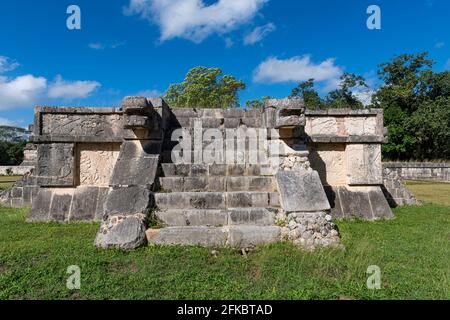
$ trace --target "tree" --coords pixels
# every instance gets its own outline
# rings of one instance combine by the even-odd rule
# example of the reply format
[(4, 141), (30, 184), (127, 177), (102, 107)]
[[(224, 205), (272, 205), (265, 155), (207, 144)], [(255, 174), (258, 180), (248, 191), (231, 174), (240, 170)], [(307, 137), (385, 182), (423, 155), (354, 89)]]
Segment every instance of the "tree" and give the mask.
[(264, 96), (263, 98), (254, 100), (247, 100), (246, 102), (246, 106), (249, 108), (255, 108), (253, 109), (263, 108), (265, 105), (265, 101), (272, 98), (269, 96)]
[(171, 106), (176, 107), (232, 108), (239, 106), (238, 93), (239, 90), (245, 89), (245, 84), (241, 81), (236, 80), (232, 75), (223, 75), (222, 69), (216, 68), (209, 68), (200, 66), (192, 69), (188, 72), (183, 82), (178, 84), (171, 84), (168, 89), (165, 95), (165, 99)]
[(24, 155), (23, 152), (26, 143), (27, 142), (23, 141), (17, 143), (4, 141), (0, 141), (0, 165), (19, 165), (22, 163)]
[(360, 109), (365, 108), (361, 101), (359, 101), (353, 93), (352, 89), (363, 88), (368, 88), (364, 78), (354, 74), (346, 73), (341, 76), (339, 88), (329, 93), (325, 100), (327, 108), (343, 108)]
[(377, 92), (374, 96), (374, 104), (376, 107), (387, 108), (397, 106), (409, 115), (417, 109), (421, 101), (423, 101), (430, 89), (429, 87), (433, 77), (432, 67), (434, 63), (432, 60), (427, 59), (429, 53), (421, 53), (417, 54), (404, 54), (394, 57), (391, 61), (378, 65), (381, 69), (377, 72), (384, 84)]
[(450, 157), (449, 137), (450, 125), (450, 71), (437, 73), (432, 70), (433, 60), (428, 59), (428, 53), (420, 53), (416, 54), (403, 54), (395, 57), (388, 62), (381, 64), (379, 74), (384, 83), (375, 94), (373, 101), (375, 107), (384, 109), (385, 123), (389, 132), (389, 142), (383, 146), (383, 154), (385, 158), (397, 160), (406, 160), (445, 159)]
[(322, 109), (324, 106), (323, 102), (317, 91), (314, 88), (314, 79), (310, 79), (307, 81), (301, 82), (297, 87), (293, 88), (291, 92), (290, 97), (302, 97), (304, 100), (306, 108), (311, 109)]

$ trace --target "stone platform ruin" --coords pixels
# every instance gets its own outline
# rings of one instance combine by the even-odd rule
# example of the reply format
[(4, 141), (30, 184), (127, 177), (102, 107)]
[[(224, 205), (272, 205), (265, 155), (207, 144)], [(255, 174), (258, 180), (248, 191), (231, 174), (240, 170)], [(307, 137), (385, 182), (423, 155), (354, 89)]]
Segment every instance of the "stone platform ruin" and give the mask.
[[(160, 245), (192, 245), (245, 248), (278, 241), (291, 241), (307, 249), (339, 245), (339, 233), (332, 220), (356, 217), (368, 220), (389, 219), (394, 217), (386, 199), (381, 160), (381, 145), (386, 141), (382, 110), (342, 110), (306, 111), (302, 99), (268, 100), (263, 109), (239, 109), (171, 108), (161, 99), (149, 99), (142, 97), (127, 97), (120, 108), (35, 107), (34, 131), (29, 150), (36, 150), (35, 169), (1, 197), (3, 202), (13, 207), (32, 206), (27, 221), (34, 222), (102, 221), (94, 243), (101, 248), (115, 247), (132, 250), (148, 243)], [(204, 161), (208, 154), (213, 154), (213, 161)], [(256, 151), (256, 158), (250, 159), (251, 151)], [(230, 155), (230, 146), (237, 149)]]

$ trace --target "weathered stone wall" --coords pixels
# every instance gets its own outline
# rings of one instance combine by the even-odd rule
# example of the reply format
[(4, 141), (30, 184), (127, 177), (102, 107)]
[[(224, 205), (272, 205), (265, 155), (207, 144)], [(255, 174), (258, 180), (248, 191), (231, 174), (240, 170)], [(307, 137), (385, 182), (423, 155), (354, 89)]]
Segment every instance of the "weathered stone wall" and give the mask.
[[(146, 243), (145, 231), (151, 209), (157, 208), (163, 210), (155, 217), (173, 217), (174, 226), (150, 233), (149, 243), (233, 243), (237, 246), (248, 246), (270, 242), (283, 237), (305, 246), (328, 245), (338, 242), (338, 235), (331, 218), (361, 217), (369, 220), (394, 217), (380, 187), (383, 183), (381, 159), (381, 145), (385, 140), (382, 110), (331, 110), (319, 111), (305, 110), (302, 99), (270, 100), (264, 109), (234, 109), (230, 110), (197, 108), (171, 109), (160, 99), (147, 99), (143, 97), (126, 97), (121, 108), (72, 108), (36, 107), (33, 142), (36, 164), (33, 174), (26, 176), (9, 191), (8, 202), (15, 206), (33, 204), (28, 221), (103, 221), (94, 243), (102, 248), (117, 247), (130, 250)], [(228, 151), (228, 131), (238, 129), (250, 134), (250, 128), (261, 129), (267, 139), (255, 149), (260, 153), (255, 166), (240, 149), (231, 162), (225, 158), (206, 168), (214, 168), (214, 174), (205, 169), (200, 151), (190, 147), (183, 151), (191, 155), (189, 164), (174, 163), (172, 156), (174, 148), (188, 140), (171, 141), (175, 129), (184, 128), (195, 141), (198, 134), (203, 148), (212, 142), (200, 139), (209, 129), (216, 128), (224, 139), (223, 152)], [(246, 147), (250, 147), (255, 140), (250, 135), (244, 141)], [(274, 223), (275, 216), (286, 224), (283, 228)], [(226, 217), (227, 225), (216, 222), (221, 217)], [(213, 235), (219, 235), (220, 241), (212, 241)], [(195, 127), (200, 119), (202, 128)], [(210, 221), (221, 226), (209, 226)], [(174, 172), (167, 172), (168, 167), (174, 168)], [(198, 225), (189, 225), (196, 220)]]
[(388, 167), (383, 168), (383, 192), (387, 200), (392, 207), (400, 206), (405, 205), (416, 205), (420, 203), (408, 189), (403, 180), (399, 172)]
[(403, 179), (408, 180), (426, 180), (437, 181), (450, 182), (450, 162), (444, 163), (420, 162), (383, 162), (383, 167), (397, 172)]
[(310, 142), (308, 146), (310, 153), (309, 157), (312, 168), (318, 171), (322, 182), (327, 192), (328, 199), (331, 205), (333, 218), (347, 218), (358, 217), (370, 220), (394, 217), (382, 192), (383, 178), (381, 155), (381, 144), (385, 142), (386, 131), (384, 127), (382, 110), (372, 109), (357, 110), (339, 109), (329, 110), (306, 110), (306, 132)]

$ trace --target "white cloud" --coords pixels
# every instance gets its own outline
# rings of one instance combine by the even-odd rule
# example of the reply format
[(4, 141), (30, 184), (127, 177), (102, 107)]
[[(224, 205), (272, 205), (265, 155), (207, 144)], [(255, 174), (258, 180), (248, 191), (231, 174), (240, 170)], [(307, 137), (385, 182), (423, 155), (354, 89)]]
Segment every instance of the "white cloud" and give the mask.
[(359, 88), (355, 90), (351, 93), (365, 106), (367, 106), (371, 105), (372, 101), (372, 97), (376, 92), (376, 91), (371, 89), (365, 88)]
[(259, 65), (255, 70), (253, 76), (253, 81), (260, 83), (273, 83), (296, 82), (306, 81), (312, 78), (317, 82), (324, 82), (324, 91), (329, 91), (337, 88), (340, 82), (339, 79), (343, 73), (343, 69), (340, 67), (335, 65), (334, 59), (328, 59), (319, 63), (312, 62), (309, 55), (303, 55), (284, 60), (274, 57), (270, 57)]
[(124, 15), (138, 15), (158, 25), (161, 31), (160, 40), (164, 41), (176, 38), (183, 38), (199, 43), (209, 36), (214, 33), (223, 34), (227, 33), (252, 20), (257, 13), (268, 0), (220, 0), (212, 5), (207, 5), (201, 0), (130, 0), (129, 6), (124, 9)]
[[(61, 98), (70, 100), (71, 99), (88, 97), (93, 91), (100, 87), (100, 83), (93, 81), (65, 81), (61, 76), (57, 76), (53, 82), (49, 82), (45, 77), (39, 76), (35, 76), (31, 74), (27, 74), (14, 77), (9, 77), (0, 75), (0, 111), (9, 110), (16, 108), (20, 108), (31, 107), (43, 103), (47, 103), (54, 99)], [(0, 56), (0, 73), (10, 71), (16, 68), (19, 64), (4, 56)], [(7, 122), (3, 118), (2, 122)]]
[(43, 77), (36, 77), (29, 74), (10, 79), (6, 77), (0, 77), (0, 110), (5, 110), (20, 107), (28, 107), (45, 97), (47, 86), (47, 80)]
[(117, 41), (111, 44), (107, 44), (98, 42), (89, 43), (88, 46), (90, 48), (94, 50), (114, 49), (124, 46), (127, 43), (124, 41)]
[(7, 57), (3, 56), (0, 56), (0, 73), (3, 73), (11, 71), (15, 69), (20, 66), (18, 62), (13, 61)]
[(105, 46), (101, 43), (91, 43), (87, 46), (90, 46), (88, 47), (94, 50), (101, 50), (105, 48)]
[(268, 24), (261, 26), (257, 27), (254, 29), (244, 37), (244, 44), (247, 45), (251, 45), (261, 41), (262, 40), (270, 33), (276, 30), (276, 26), (272, 23), (268, 23)]
[(153, 89), (151, 90), (147, 90), (141, 91), (136, 94), (138, 96), (143, 96), (149, 98), (158, 98), (163, 96), (164, 94), (164, 93), (158, 90)]
[(0, 117), (0, 126), (17, 126), (17, 122), (4, 118)]
[(91, 93), (102, 85), (96, 81), (67, 81), (63, 79), (59, 74), (55, 80), (50, 86), (48, 92), (48, 96), (51, 98), (58, 98), (69, 99), (84, 98), (88, 97)]

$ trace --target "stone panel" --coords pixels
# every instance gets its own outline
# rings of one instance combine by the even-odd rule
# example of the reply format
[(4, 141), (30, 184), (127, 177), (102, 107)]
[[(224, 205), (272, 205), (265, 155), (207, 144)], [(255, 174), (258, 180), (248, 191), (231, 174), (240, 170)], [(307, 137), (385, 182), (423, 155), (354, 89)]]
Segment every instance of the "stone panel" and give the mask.
[(345, 144), (309, 144), (309, 160), (312, 168), (317, 171), (323, 184), (327, 186), (332, 186), (345, 185), (347, 181), (346, 172), (345, 149)]
[(79, 168), (79, 185), (102, 186), (109, 186), (112, 173), (118, 157), (119, 156), (120, 144), (114, 143), (84, 144), (77, 144), (77, 150), (79, 162), (78, 168)]
[(333, 217), (338, 219), (347, 218), (360, 218), (366, 220), (393, 219), (394, 216), (385, 197), (380, 187), (379, 186), (363, 187), (342, 187), (335, 187), (327, 193), (328, 196), (332, 205), (332, 209), (331, 213)]
[(41, 121), (42, 125), (40, 135), (63, 136), (79, 137), (88, 136), (94, 137), (99, 140), (114, 140), (123, 136), (123, 122), (121, 114), (112, 114), (90, 113), (83, 114), (73, 113), (41, 113)]
[(308, 171), (304, 170), (305, 171), (279, 171), (276, 175), (282, 208), (287, 212), (296, 212), (300, 211), (307, 212), (329, 210), (330, 206), (323, 187), (317, 172), (312, 170)]
[(310, 121), (310, 126), (309, 126), (304, 129), (308, 130), (309, 127), (309, 131), (305, 132), (310, 135), (318, 135), (316, 134), (325, 135), (337, 135), (337, 125), (336, 118), (332, 117), (319, 117), (315, 118), (311, 118)]
[(348, 180), (347, 178), (348, 185), (382, 185), (383, 181), (382, 176), (381, 149), (381, 145), (377, 144), (351, 144), (346, 146), (347, 169), (346, 169)]
[(41, 144), (38, 148), (38, 157), (35, 176), (37, 176), (38, 184), (42, 186), (74, 186), (75, 167), (74, 154), (74, 144), (70, 143), (53, 143), (51, 144)]

